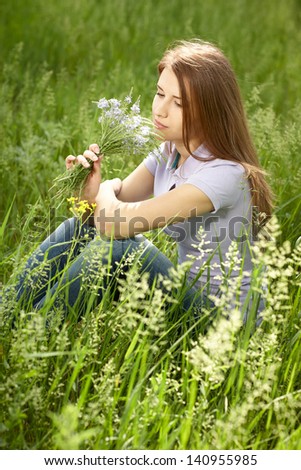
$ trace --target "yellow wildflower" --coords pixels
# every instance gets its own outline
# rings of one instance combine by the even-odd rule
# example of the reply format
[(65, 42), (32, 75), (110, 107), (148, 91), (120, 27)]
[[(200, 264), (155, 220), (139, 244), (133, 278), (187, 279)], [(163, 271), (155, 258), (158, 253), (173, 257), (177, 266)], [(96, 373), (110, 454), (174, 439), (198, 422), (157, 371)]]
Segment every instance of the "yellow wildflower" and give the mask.
[(87, 211), (90, 211), (90, 213), (93, 213), (94, 209), (95, 209), (96, 205), (95, 203), (89, 204), (87, 200), (80, 200), (79, 202), (77, 197), (71, 197), (66, 200), (70, 203), (71, 203), (71, 207), (69, 207), (70, 211), (72, 212), (75, 217), (79, 218), (84, 215)]

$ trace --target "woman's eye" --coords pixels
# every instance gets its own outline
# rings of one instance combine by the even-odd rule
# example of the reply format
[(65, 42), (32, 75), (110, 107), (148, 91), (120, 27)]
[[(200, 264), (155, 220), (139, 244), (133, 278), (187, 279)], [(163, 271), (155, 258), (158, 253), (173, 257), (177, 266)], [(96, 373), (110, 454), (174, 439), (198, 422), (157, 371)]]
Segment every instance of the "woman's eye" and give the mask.
[(177, 102), (175, 102), (176, 106), (181, 107), (182, 107), (182, 104)]
[(165, 95), (159, 92), (157, 92), (156, 95), (161, 97), (165, 97), (163, 96)]

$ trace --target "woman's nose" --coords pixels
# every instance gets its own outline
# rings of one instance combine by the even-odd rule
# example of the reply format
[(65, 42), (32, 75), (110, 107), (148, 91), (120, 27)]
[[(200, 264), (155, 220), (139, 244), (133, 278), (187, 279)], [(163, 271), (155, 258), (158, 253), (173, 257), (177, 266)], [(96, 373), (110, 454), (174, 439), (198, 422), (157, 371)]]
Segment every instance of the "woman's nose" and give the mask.
[(168, 113), (168, 108), (166, 103), (165, 104), (164, 100), (163, 100), (158, 103), (157, 104), (155, 111), (158, 116), (167, 117)]

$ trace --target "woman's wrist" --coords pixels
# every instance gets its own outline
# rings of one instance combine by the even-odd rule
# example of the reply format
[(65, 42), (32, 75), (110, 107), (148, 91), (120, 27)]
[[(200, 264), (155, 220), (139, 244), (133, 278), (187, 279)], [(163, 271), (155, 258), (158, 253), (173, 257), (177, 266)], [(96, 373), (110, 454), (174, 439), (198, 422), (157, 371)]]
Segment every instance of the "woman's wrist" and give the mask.
[(120, 193), (122, 186), (122, 182), (120, 178), (115, 178), (111, 180), (107, 180), (100, 184), (98, 194), (97, 192), (96, 200), (97, 205), (101, 200), (105, 200), (107, 201), (116, 199), (116, 196)]

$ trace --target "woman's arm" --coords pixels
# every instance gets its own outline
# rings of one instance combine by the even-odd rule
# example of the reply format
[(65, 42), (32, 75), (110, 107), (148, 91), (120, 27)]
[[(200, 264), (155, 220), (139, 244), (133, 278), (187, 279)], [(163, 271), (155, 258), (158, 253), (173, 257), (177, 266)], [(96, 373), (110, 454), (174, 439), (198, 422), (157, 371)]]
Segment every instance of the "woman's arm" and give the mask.
[[(84, 188), (79, 197), (83, 200), (87, 200), (90, 205), (94, 203), (98, 192), (101, 181), (101, 165), (102, 155), (98, 155), (100, 151), (97, 144), (91, 144), (88, 149), (81, 155), (76, 156), (70, 155), (65, 160), (67, 169), (72, 169), (75, 164), (79, 164), (87, 168), (92, 164), (87, 160), (91, 160), (93, 164), (92, 170), (88, 177)], [(142, 162), (131, 174), (127, 176), (119, 186), (119, 190), (115, 192), (116, 195), (120, 201), (135, 202), (149, 198), (153, 193), (154, 177)], [(89, 210), (82, 217), (83, 222), (86, 222), (94, 226), (94, 219)]]
[(121, 184), (119, 179), (105, 181), (101, 184), (96, 199), (97, 206), (95, 210), (94, 220), (96, 228), (103, 234), (109, 237), (120, 238), (125, 238), (133, 236), (134, 234), (165, 226), (177, 222), (181, 222), (190, 217), (194, 217), (214, 210), (214, 207), (210, 199), (199, 189), (193, 185), (186, 183), (173, 190), (154, 198), (137, 202), (121, 202), (116, 196)]
[[(75, 164), (80, 164), (86, 168), (87, 168), (91, 165), (88, 161), (89, 158), (93, 163), (92, 170), (87, 179), (84, 190), (81, 195), (81, 199), (87, 200), (90, 204), (94, 203), (101, 181), (101, 161), (103, 156), (99, 154), (100, 150), (97, 144), (91, 144), (87, 150), (81, 155), (76, 156), (70, 155), (65, 159), (67, 169), (72, 169)], [(154, 177), (142, 162), (134, 171), (123, 180), (118, 197), (119, 201), (134, 202), (149, 198), (153, 193)]]
[(122, 181), (122, 185), (120, 191), (117, 196), (118, 200), (124, 202), (135, 202), (147, 199), (153, 194), (154, 184), (154, 177), (146, 167), (143, 161), (139, 166)]
[(90, 167), (91, 163), (89, 163), (88, 159), (92, 162), (92, 167), (91, 171), (88, 176), (84, 187), (80, 195), (79, 194), (81, 200), (86, 200), (90, 204), (95, 203), (95, 199), (98, 192), (101, 181), (101, 161), (103, 157), (102, 155), (99, 155), (100, 150), (97, 144), (91, 144), (88, 151), (87, 149), (82, 155), (73, 156), (75, 155), (70, 155), (65, 159), (66, 169), (71, 171), (75, 164), (81, 165), (86, 168)]

